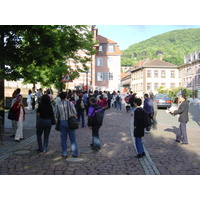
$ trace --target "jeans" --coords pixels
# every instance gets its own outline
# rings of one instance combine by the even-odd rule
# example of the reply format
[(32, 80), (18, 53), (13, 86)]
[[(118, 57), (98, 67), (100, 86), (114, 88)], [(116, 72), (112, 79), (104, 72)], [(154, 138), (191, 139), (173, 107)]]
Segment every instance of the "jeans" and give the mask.
[[(49, 136), (51, 129), (51, 120), (49, 119), (38, 118), (37, 125), (37, 130), (36, 132), (37, 136), (38, 150), (46, 152), (47, 150), (49, 138)], [(43, 146), (42, 143), (42, 135), (44, 131), (44, 137)]]
[(60, 130), (61, 142), (62, 154), (63, 156), (67, 156), (68, 155), (67, 152), (67, 135), (69, 135), (69, 137), (71, 145), (72, 155), (74, 156), (78, 156), (78, 149), (76, 139), (76, 131), (68, 128), (68, 120), (60, 120)]
[(136, 107), (132, 107), (131, 105), (130, 110), (131, 113), (133, 117), (134, 116), (134, 112), (136, 109)]
[(105, 114), (105, 110), (102, 110), (102, 116), (104, 119)]
[(100, 126), (93, 126), (92, 129), (92, 146), (100, 149), (100, 143), (99, 132)]
[(121, 111), (122, 107), (121, 101), (116, 101), (116, 106), (118, 111), (119, 108)]
[(84, 115), (84, 111), (80, 112), (77, 112), (77, 120), (80, 124), (80, 117), (82, 120), (82, 127), (85, 127), (85, 122)]
[(142, 138), (140, 137), (135, 137), (135, 141), (136, 147), (138, 154), (142, 154), (144, 151), (143, 147)]

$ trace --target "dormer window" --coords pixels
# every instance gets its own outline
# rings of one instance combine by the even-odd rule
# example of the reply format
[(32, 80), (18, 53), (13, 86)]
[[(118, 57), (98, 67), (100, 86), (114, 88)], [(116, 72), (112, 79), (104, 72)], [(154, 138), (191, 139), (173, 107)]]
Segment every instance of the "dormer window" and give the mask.
[(107, 47), (107, 52), (114, 53), (114, 45), (112, 44), (108, 44)]
[(104, 45), (102, 44), (100, 44), (99, 47), (99, 52), (103, 53), (103, 49)]

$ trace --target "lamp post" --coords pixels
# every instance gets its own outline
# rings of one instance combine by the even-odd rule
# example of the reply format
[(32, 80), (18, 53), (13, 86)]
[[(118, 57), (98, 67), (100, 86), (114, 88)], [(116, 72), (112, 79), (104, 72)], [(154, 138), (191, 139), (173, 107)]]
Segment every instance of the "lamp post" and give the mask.
[(89, 92), (88, 87), (88, 77), (89, 69), (87, 69), (86, 71), (85, 69), (86, 75), (86, 84), (87, 94)]

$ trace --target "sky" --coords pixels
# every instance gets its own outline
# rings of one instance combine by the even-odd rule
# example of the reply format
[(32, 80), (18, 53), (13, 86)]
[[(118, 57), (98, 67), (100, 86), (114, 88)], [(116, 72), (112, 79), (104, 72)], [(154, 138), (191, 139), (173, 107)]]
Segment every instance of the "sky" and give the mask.
[(167, 32), (174, 30), (182, 29), (195, 28), (200, 28), (200, 25), (95, 25), (98, 29), (98, 35), (100, 35), (114, 41), (118, 43), (120, 50), (124, 50), (128, 48), (131, 45), (148, 39), (154, 36)]

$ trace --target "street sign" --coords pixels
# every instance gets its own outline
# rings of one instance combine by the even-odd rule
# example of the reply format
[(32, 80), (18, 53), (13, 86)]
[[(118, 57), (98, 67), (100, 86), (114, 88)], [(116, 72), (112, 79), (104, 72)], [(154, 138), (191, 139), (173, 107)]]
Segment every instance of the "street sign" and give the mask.
[(66, 74), (62, 79), (61, 82), (73, 82), (70, 77), (70, 74)]

